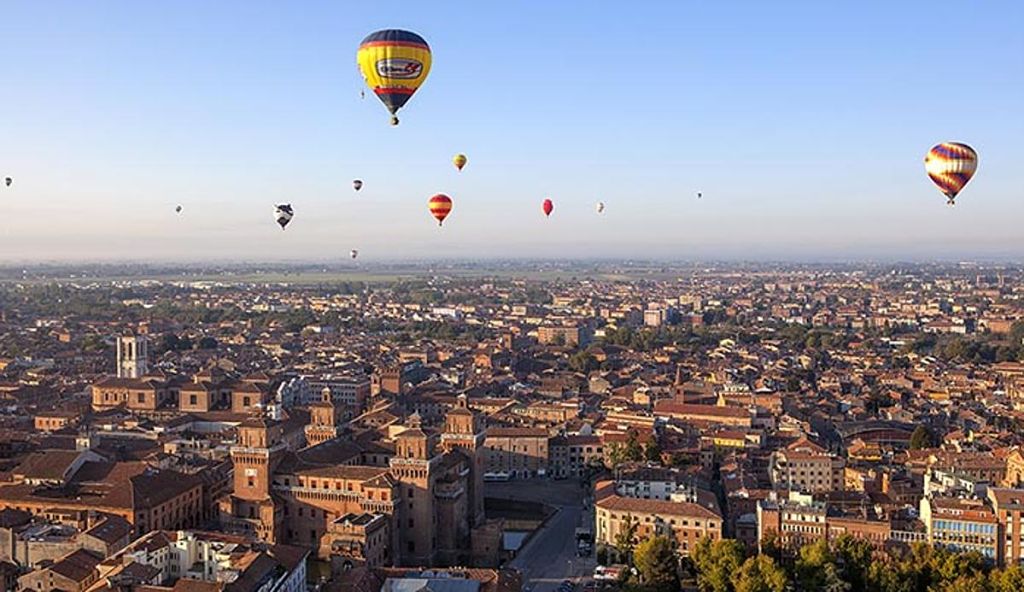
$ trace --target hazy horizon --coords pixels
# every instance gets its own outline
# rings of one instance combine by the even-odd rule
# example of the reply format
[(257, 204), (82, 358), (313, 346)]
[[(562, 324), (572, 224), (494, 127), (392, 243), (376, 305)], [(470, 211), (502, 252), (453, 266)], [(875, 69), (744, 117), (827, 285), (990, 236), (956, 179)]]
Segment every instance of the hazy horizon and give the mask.
[[(1024, 4), (1001, 0), (970, 9), (953, 2), (862, 3), (846, 6), (809, 2), (714, 5), (661, 2), (580, 12), (569, 5), (530, 2), (507, 6), (303, 2), (300, 7), (270, 3), (62, 3), (10, 2), (0, 25), (0, 55), (5, 55), (0, 175), (14, 177), (13, 187), (1, 187), (0, 262), (341, 261), (355, 247), (362, 261), (543, 258), (821, 260), (1024, 260), (1024, 204), (1019, 164), (1024, 156)], [(366, 33), (392, 25), (418, 31), (432, 45), (434, 68), (393, 129), (372, 93), (360, 100), (362, 81), (355, 67), (355, 48)], [(979, 170), (952, 209), (924, 174), (923, 155), (934, 144), (948, 139), (970, 143), (980, 154)], [(436, 191), (452, 195), (455, 210), (440, 230), (428, 214), (425, 201)], [(284, 233), (273, 223), (272, 206), (280, 201), (294, 204), (296, 217)], [(455, 152), (466, 152), (470, 162), (460, 175), (449, 162)], [(556, 202), (550, 219), (539, 212), (545, 196)], [(355, 177), (366, 183), (357, 195), (350, 186)], [(593, 209), (599, 199), (608, 206), (600, 217)]]

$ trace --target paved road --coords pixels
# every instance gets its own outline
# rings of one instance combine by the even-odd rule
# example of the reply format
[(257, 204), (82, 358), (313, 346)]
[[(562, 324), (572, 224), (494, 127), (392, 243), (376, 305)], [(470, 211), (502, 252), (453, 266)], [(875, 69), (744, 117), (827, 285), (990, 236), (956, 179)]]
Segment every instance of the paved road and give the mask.
[[(507, 492), (509, 498), (546, 502), (558, 508), (557, 513), (551, 517), (541, 530), (535, 533), (511, 563), (512, 567), (520, 570), (523, 576), (524, 588), (530, 592), (554, 592), (563, 579), (578, 579), (592, 573), (595, 564), (593, 557), (576, 557), (575, 529), (579, 526), (593, 527), (591, 509), (584, 510), (581, 490), (577, 484), (570, 482), (529, 482), (500, 484), (503, 493)], [(501, 495), (489, 487), (488, 495)]]

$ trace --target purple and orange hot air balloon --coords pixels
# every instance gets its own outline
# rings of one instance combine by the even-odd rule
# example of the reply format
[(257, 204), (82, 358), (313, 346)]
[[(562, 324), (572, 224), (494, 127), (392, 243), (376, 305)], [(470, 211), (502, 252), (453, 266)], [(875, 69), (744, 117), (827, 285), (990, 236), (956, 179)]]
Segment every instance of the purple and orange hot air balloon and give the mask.
[(543, 202), (542, 207), (543, 213), (544, 211), (545, 216), (550, 216), (554, 208), (552, 200), (547, 197)]
[(975, 174), (978, 164), (978, 156), (975, 150), (966, 144), (955, 142), (943, 142), (930, 149), (925, 158), (925, 165), (927, 174), (947, 198), (948, 205), (955, 205), (955, 199), (959, 193)]
[(446, 194), (436, 194), (428, 200), (428, 208), (432, 216), (438, 221), (440, 227), (443, 223), (443, 222), (450, 212), (452, 207), (452, 200)]

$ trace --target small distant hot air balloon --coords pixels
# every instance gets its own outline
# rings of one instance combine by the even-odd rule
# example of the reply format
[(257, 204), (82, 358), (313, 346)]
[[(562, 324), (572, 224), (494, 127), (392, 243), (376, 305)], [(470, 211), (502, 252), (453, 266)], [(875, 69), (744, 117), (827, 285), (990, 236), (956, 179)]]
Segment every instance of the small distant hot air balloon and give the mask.
[(290, 222), (294, 216), (293, 207), (289, 204), (277, 204), (274, 209), (274, 214), (276, 222), (281, 226), (283, 231)]
[(453, 156), (453, 163), (456, 168), (461, 172), (464, 166), (467, 164), (468, 160), (465, 154), (460, 153)]
[(600, 214), (604, 212), (605, 206), (604, 202), (599, 201), (596, 205), (596, 210), (598, 214)]
[(698, 192), (697, 194), (697, 198), (700, 199), (702, 198), (702, 192)]
[(452, 209), (452, 201), (446, 194), (437, 194), (429, 199), (428, 204), (429, 211), (438, 222), (440, 227)]
[(9, 187), (13, 183), (13, 179), (10, 177), (5, 177), (5, 185)]
[(553, 203), (551, 199), (545, 199), (542, 205), (542, 209), (545, 215), (546, 216), (550, 216), (554, 208)]
[(364, 38), (357, 51), (357, 63), (368, 87), (375, 93), (391, 114), (391, 124), (396, 126), (399, 122), (396, 114), (406, 103), (423, 83), (428, 76), (431, 66), (431, 51), (425, 40), (417, 34), (409, 31), (394, 29), (387, 29), (374, 32)]
[(183, 209), (181, 205), (177, 205), (175, 209), (176, 213), (181, 213)]
[(351, 259), (356, 259), (358, 255), (358, 250), (354, 249), (353, 248), (350, 252), (350, 255)]
[(925, 157), (926, 172), (931, 179), (947, 197), (949, 205), (954, 205), (957, 195), (971, 179), (977, 170), (978, 156), (975, 150), (966, 144), (955, 142), (943, 142), (931, 148)]
[(359, 179), (355, 179), (352, 184), (355, 191), (360, 191), (363, 185), (363, 181)]

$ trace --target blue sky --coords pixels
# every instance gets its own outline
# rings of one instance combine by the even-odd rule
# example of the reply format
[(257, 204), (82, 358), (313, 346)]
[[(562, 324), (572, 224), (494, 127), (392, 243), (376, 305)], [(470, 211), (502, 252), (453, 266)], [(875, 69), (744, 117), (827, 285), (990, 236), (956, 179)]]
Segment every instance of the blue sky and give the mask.
[[(0, 174), (15, 177), (15, 186), (0, 191), (6, 214), (0, 222), (0, 261), (71, 260), (342, 259), (354, 247), (368, 260), (419, 257), (647, 256), (661, 258), (1024, 258), (1024, 143), (1024, 4), (1017, 2), (388, 2), (44, 2), (7, 0), (0, 21)], [(391, 129), (384, 109), (371, 94), (362, 100), (354, 52), (363, 35), (390, 26), (423, 34), (433, 49), (434, 67), (425, 85), (401, 113), (402, 124)], [(980, 170), (952, 209), (925, 177), (922, 160), (927, 148), (944, 139), (968, 142), (980, 152)], [(444, 229), (437, 229), (426, 210), (427, 197), (441, 190), (456, 202)], [(272, 205), (291, 201), (297, 217), (285, 233), (273, 223)], [(471, 159), (460, 176), (449, 162), (459, 150)], [(544, 196), (556, 202), (550, 220), (539, 213)], [(357, 176), (367, 183), (358, 195), (350, 187)], [(593, 211), (598, 199), (608, 204), (603, 217)]]

